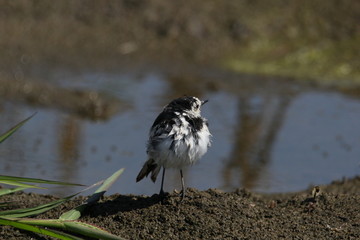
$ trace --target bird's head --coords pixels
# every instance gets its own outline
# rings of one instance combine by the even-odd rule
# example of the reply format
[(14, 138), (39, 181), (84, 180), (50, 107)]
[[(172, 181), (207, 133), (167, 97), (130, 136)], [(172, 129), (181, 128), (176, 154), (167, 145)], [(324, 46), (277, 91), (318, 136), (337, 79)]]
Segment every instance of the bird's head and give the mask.
[(171, 108), (174, 110), (183, 111), (195, 116), (200, 116), (201, 110), (201, 106), (207, 102), (209, 101), (207, 100), (205, 100), (203, 101), (196, 97), (190, 96), (183, 96), (185, 97), (181, 97), (174, 100), (167, 105), (166, 108)]

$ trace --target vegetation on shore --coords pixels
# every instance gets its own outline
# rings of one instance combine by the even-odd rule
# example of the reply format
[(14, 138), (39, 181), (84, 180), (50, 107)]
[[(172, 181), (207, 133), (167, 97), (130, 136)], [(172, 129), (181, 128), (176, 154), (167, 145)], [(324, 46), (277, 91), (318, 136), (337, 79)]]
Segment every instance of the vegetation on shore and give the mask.
[[(164, 0), (132, 1), (63, 1), (59, 2), (37, 1), (1, 1), (0, 15), (1, 23), (0, 34), (4, 37), (0, 38), (0, 49), (3, 53), (0, 62), (14, 64), (25, 69), (31, 64), (46, 63), (70, 64), (74, 66), (117, 66), (119, 59), (145, 58), (154, 61), (165, 58), (178, 59), (191, 63), (216, 65), (237, 71), (249, 73), (279, 75), (304, 79), (316, 79), (338, 85), (360, 83), (360, 60), (358, 56), (360, 2), (353, 0), (338, 1), (334, 0), (324, 1), (301, 0), (291, 1), (275, 0), (270, 2), (258, 1), (223, 1), (213, 0), (205, 2), (199, 0), (183, 2), (171, 2)], [(5, 71), (9, 69), (7, 64), (3, 64)]]
[[(67, 202), (79, 194), (79, 192), (66, 197), (32, 207), (21, 207), (13, 210), (16, 201), (3, 201), (4, 196), (19, 192), (28, 189), (40, 188), (45, 189), (40, 184), (64, 185), (81, 186), (83, 185), (64, 182), (47, 180), (34, 178), (27, 178), (12, 176), (0, 175), (0, 226), (10, 226), (18, 229), (25, 230), (30, 232), (65, 240), (83, 239), (77, 236), (85, 236), (98, 239), (119, 240), (124, 239), (108, 232), (94, 225), (78, 221), (86, 209), (92, 204), (97, 203), (111, 185), (115, 182), (122, 173), (124, 169), (120, 169), (104, 181), (99, 182), (82, 191), (84, 191), (94, 186), (101, 185), (87, 200), (69, 211), (62, 213), (59, 218), (45, 219), (40, 219), (30, 218), (47, 212)], [(22, 126), (36, 114), (34, 114), (17, 124), (7, 131), (0, 135), (0, 144), (17, 131)], [(16, 188), (3, 188), (2, 185), (10, 186)]]

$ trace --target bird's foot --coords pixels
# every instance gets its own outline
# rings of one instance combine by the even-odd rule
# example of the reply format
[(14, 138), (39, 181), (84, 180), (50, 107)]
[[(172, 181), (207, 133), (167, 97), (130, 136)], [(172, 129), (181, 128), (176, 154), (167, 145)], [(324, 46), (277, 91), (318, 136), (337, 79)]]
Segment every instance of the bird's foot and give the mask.
[(181, 200), (182, 201), (184, 201), (185, 197), (186, 193), (185, 195), (185, 190), (182, 190), (180, 194)]
[(165, 192), (166, 191), (161, 190), (158, 195), (158, 197), (161, 199), (165, 199), (168, 195), (169, 197), (169, 193)]
[(181, 199), (179, 200), (184, 201), (186, 197), (187, 198), (190, 196), (187, 196), (185, 191), (183, 190), (179, 192), (180, 191), (175, 190), (175, 193), (178, 194)]

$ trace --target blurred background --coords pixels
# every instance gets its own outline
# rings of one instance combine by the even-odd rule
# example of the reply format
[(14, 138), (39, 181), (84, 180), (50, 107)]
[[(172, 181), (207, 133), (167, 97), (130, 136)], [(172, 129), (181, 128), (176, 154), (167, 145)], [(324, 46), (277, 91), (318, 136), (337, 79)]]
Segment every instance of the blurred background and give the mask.
[[(360, 29), (360, 2), (355, 0), (336, 1), (297, 0), (293, 1), (275, 0), (268, 2), (253, 0), (226, 1), (214, 0), (205, 1), (197, 0), (172, 1), (162, 0), (74, 1), (14, 0), (0, 2), (0, 132), (4, 132), (33, 113), (38, 112), (26, 125), (0, 146), (0, 174), (75, 182), (89, 185), (109, 176), (118, 169), (124, 167), (125, 171), (116, 184), (111, 188), (110, 193), (150, 195), (159, 191), (160, 181), (154, 184), (148, 179), (135, 184), (135, 178), (146, 158), (145, 148), (150, 126), (165, 104), (178, 96), (193, 95), (210, 101), (203, 107), (203, 115), (208, 119), (213, 137), (213, 145), (200, 162), (185, 171), (186, 185), (200, 189), (217, 188), (227, 191), (242, 188), (260, 192), (287, 192), (303, 190), (311, 185), (327, 184), (334, 180), (354, 177), (360, 173), (360, 129), (358, 125), (360, 117), (360, 64), (359, 51)], [(181, 188), (178, 171), (170, 171), (165, 180), (165, 191)], [(76, 189), (62, 187), (49, 190), (52, 194), (63, 195)]]

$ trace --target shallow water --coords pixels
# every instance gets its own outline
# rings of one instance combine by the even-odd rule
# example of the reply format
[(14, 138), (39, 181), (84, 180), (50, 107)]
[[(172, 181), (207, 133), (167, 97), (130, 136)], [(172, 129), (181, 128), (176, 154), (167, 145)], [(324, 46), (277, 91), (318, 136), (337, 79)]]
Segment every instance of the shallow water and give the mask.
[[(186, 185), (200, 189), (219, 188), (228, 191), (241, 187), (261, 192), (281, 192), (302, 190), (312, 184), (316, 185), (329, 183), (333, 180), (358, 175), (360, 168), (360, 130), (357, 126), (360, 116), (360, 101), (338, 93), (306, 89), (302, 90), (296, 86), (291, 86), (285, 94), (264, 88), (261, 84), (255, 83), (254, 90), (245, 94), (235, 88), (230, 91), (221, 88), (201, 91), (201, 98), (211, 100), (203, 108), (202, 115), (208, 119), (213, 137), (212, 146), (204, 157), (194, 166), (185, 170)], [(1, 112), (0, 119), (1, 133), (36, 111), (37, 115), (9, 139), (0, 145), (0, 170), (1, 174), (75, 182), (89, 185), (109, 176), (118, 169), (124, 167), (125, 171), (118, 181), (110, 189), (109, 193), (138, 194), (150, 195), (159, 191), (160, 179), (154, 184), (148, 178), (136, 184), (135, 178), (146, 158), (145, 147), (149, 128), (164, 105), (175, 96), (183, 95), (178, 85), (168, 80), (168, 76), (160, 72), (148, 71), (141, 74), (117, 72), (72, 71), (58, 70), (42, 77), (48, 81), (67, 88), (94, 89), (126, 101), (130, 107), (105, 121), (94, 122), (56, 109), (36, 107), (9, 101), (2, 101), (0, 106)], [(180, 189), (180, 177), (178, 171), (167, 171), (165, 190), (170, 191), (175, 188)], [(76, 188), (55, 187), (49, 193), (62, 195), (80, 190)], [(190, 86), (182, 86), (186, 90)]]

